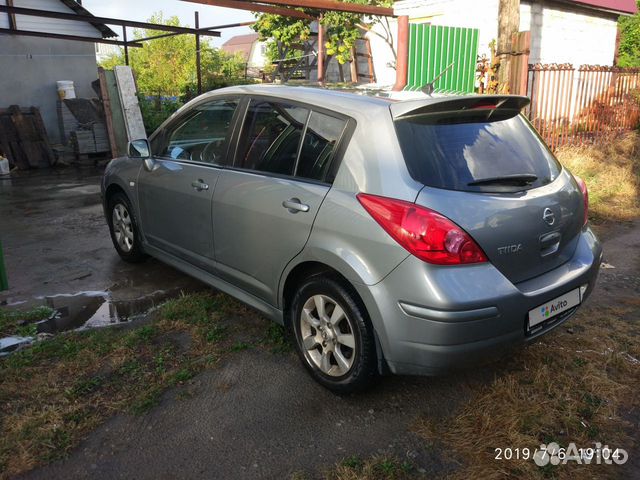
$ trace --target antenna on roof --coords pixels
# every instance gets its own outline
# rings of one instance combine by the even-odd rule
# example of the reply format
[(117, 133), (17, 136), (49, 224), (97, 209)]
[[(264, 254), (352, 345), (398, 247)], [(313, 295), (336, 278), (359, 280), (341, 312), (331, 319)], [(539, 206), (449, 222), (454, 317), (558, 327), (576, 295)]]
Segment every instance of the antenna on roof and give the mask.
[(421, 90), (421, 91), (430, 96), (432, 95), (435, 89), (435, 83), (446, 73), (455, 65), (455, 62), (453, 62), (448, 66), (441, 72), (430, 82), (425, 85)]

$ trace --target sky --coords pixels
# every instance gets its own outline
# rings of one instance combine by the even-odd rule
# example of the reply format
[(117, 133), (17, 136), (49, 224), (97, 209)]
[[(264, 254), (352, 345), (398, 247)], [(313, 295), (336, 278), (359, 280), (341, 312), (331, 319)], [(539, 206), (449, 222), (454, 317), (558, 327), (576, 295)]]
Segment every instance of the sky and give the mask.
[[(82, 5), (94, 15), (97, 16), (138, 21), (147, 21), (153, 13), (162, 11), (165, 17), (169, 17), (175, 15), (179, 17), (181, 24), (194, 27), (194, 11), (200, 11), (200, 26), (205, 27), (250, 21), (254, 19), (253, 14), (249, 11), (230, 9), (177, 0), (112, 0), (108, 1), (100, 0), (83, 0)], [(219, 46), (233, 36), (241, 34), (252, 33), (248, 26), (221, 30), (222, 38), (209, 37), (213, 46)], [(121, 35), (121, 26), (110, 26), (113, 30)], [(128, 29), (128, 37), (132, 38), (132, 29)]]

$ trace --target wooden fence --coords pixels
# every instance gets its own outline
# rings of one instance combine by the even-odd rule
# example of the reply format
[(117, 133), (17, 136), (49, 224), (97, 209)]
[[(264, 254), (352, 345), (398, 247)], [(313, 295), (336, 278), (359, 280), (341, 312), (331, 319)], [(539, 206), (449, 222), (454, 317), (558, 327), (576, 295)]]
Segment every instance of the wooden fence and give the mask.
[(615, 67), (590, 66), (584, 65), (577, 69), (569, 64), (530, 65), (528, 73), (527, 94), (531, 99), (531, 105), (524, 111), (538, 131), (552, 149), (567, 145), (598, 144), (619, 133), (634, 129), (640, 125), (640, 69), (623, 69)]

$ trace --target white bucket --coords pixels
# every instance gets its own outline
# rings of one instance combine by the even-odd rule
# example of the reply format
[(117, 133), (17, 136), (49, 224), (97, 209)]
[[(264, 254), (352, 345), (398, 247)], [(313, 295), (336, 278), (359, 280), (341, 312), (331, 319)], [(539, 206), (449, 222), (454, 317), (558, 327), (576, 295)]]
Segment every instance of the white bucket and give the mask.
[(61, 100), (68, 99), (72, 99), (76, 98), (75, 90), (73, 81), (57, 81), (57, 87), (59, 96)]
[(8, 159), (7, 159), (2, 156), (0, 156), (0, 176), (4, 175), (8, 175), (10, 173), (10, 169)]

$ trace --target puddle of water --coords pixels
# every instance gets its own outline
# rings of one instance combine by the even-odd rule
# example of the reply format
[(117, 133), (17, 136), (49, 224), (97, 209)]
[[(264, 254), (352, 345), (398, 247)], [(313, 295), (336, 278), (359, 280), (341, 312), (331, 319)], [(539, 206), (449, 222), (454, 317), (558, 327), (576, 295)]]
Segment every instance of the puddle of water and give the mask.
[(64, 294), (44, 297), (45, 304), (56, 311), (52, 317), (37, 323), (38, 333), (57, 333), (63, 331), (102, 327), (130, 321), (139, 316), (147, 313), (159, 304), (172, 297), (176, 296), (177, 292), (159, 290), (145, 296), (130, 300), (114, 300), (109, 292), (103, 291), (93, 291), (74, 294)]

